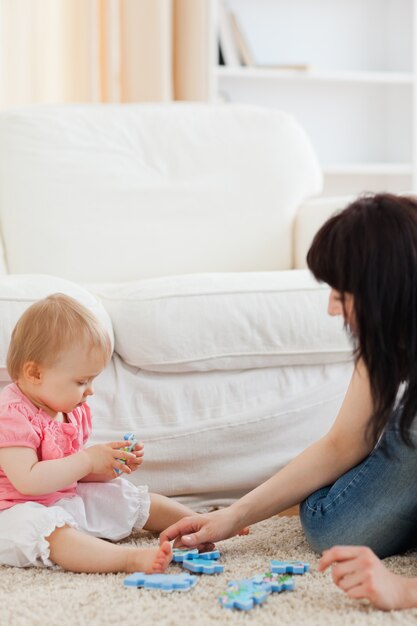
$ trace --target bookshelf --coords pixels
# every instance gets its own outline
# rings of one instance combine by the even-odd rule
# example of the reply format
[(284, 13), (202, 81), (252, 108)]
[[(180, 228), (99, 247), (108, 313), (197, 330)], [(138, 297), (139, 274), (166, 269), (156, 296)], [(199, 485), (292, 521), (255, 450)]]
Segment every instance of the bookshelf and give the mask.
[[(245, 65), (237, 47), (237, 59), (225, 65), (216, 65), (214, 70), (216, 99), (255, 104), (289, 111), (297, 118), (311, 139), (324, 171), (324, 195), (356, 194), (365, 191), (417, 192), (417, 113), (416, 50), (413, 43), (417, 36), (417, 0), (275, 0), (216, 0), (218, 23), (229, 10), (234, 15), (246, 47)], [(228, 38), (230, 46), (235, 33), (232, 28)], [(219, 43), (224, 42), (224, 31)]]

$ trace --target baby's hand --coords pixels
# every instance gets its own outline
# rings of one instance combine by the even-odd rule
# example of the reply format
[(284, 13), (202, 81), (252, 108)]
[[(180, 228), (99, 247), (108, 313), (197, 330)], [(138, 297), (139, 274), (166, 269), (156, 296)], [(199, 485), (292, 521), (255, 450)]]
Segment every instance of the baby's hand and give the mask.
[[(129, 474), (132, 471), (127, 462), (133, 462), (136, 458), (135, 453), (126, 451), (122, 449), (126, 444), (125, 441), (94, 445), (83, 450), (88, 455), (91, 465), (90, 473), (102, 475), (115, 475), (114, 469)], [(127, 463), (123, 463), (120, 459), (124, 459)]]
[(144, 458), (144, 445), (142, 442), (138, 442), (132, 450), (131, 452), (135, 455), (135, 459), (128, 459), (126, 462), (131, 471), (137, 470), (143, 462)]

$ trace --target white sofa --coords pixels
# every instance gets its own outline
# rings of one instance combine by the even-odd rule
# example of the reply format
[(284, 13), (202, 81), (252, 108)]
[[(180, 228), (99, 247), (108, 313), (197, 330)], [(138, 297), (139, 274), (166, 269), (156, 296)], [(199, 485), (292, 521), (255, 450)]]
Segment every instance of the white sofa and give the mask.
[(326, 316), (328, 288), (315, 282), (305, 268), (305, 252), (317, 227), (334, 209), (343, 207), (347, 199), (308, 200), (321, 192), (321, 171), (307, 136), (292, 117), (284, 113), (237, 105), (172, 104), (166, 105), (69, 105), (33, 106), (0, 113), (0, 223), (3, 245), (0, 271), (0, 372), (3, 385), (7, 380), (5, 357), (11, 331), (20, 313), (34, 300), (59, 290), (78, 297), (104, 319), (114, 339), (114, 353), (110, 365), (97, 379), (91, 403), (94, 413), (93, 442), (116, 439), (129, 430), (145, 441), (146, 461), (131, 480), (149, 484), (152, 490), (177, 497), (195, 506), (224, 504), (260, 483), (327, 430), (339, 407), (351, 372), (351, 349), (339, 320)]

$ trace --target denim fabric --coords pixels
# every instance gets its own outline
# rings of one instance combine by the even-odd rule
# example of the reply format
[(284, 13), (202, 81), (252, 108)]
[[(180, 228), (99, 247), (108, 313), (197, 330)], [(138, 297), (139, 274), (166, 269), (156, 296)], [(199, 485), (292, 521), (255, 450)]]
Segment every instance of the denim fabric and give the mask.
[[(301, 522), (308, 541), (313, 549), (319, 552), (334, 545), (367, 545), (381, 558), (402, 552), (417, 544), (417, 420), (415, 419), (410, 433), (416, 449), (405, 445), (398, 434), (395, 415), (374, 450), (366, 459), (343, 475), (332, 485), (320, 489), (312, 494), (301, 504), (300, 511)], [(384, 454), (381, 444), (385, 444), (390, 456)]]

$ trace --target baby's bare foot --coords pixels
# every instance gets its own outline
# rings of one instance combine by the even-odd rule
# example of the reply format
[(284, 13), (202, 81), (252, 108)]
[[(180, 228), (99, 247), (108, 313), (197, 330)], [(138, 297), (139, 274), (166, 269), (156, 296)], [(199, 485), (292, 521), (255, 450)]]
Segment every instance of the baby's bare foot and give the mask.
[(150, 548), (136, 549), (131, 552), (128, 567), (128, 572), (135, 572), (140, 571), (148, 574), (165, 572), (172, 558), (172, 550), (169, 542), (164, 542), (162, 545), (156, 548)]
[(155, 573), (159, 573), (164, 572), (167, 568), (172, 559), (172, 550), (170, 542), (164, 542), (157, 551), (156, 557), (153, 563), (153, 567), (152, 572)]

